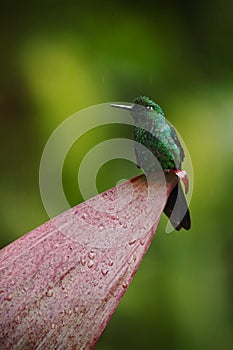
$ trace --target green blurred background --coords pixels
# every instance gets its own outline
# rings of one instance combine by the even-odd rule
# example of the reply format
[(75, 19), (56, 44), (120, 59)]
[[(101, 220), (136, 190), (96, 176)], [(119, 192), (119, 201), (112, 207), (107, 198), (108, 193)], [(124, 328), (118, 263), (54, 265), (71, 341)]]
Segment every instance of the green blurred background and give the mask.
[[(99, 350), (140, 349), (218, 349), (229, 350), (233, 348), (233, 247), (232, 226), (233, 166), (232, 158), (233, 134), (233, 3), (226, 0), (189, 3), (182, 1), (157, 1), (152, 5), (145, 1), (141, 4), (112, 0), (95, 4), (59, 1), (24, 1), (20, 3), (12, 1), (2, 4), (0, 16), (1, 38), (0, 42), (1, 56), (0, 104), (1, 116), (1, 159), (0, 186), (1, 190), (0, 237), (2, 247), (44, 222), (48, 219), (40, 198), (38, 179), (40, 158), (48, 137), (61, 122), (80, 109), (96, 104), (112, 101), (131, 101), (136, 95), (145, 94), (155, 98), (184, 139), (191, 155), (195, 175), (194, 190), (191, 204), (192, 228), (190, 232), (174, 232), (168, 236), (164, 231), (167, 220), (163, 217), (157, 233), (145, 258), (131, 285), (96, 347)], [(64, 183), (70, 203), (74, 205), (82, 200), (77, 191), (77, 166), (73, 155), (64, 170)], [(127, 177), (131, 170), (125, 164), (116, 162), (106, 165), (104, 176), (98, 176), (99, 188), (110, 188), (117, 178)], [(88, 136), (82, 143), (87, 150), (102, 139), (97, 132)], [(108, 129), (102, 132), (103, 139), (108, 138)]]

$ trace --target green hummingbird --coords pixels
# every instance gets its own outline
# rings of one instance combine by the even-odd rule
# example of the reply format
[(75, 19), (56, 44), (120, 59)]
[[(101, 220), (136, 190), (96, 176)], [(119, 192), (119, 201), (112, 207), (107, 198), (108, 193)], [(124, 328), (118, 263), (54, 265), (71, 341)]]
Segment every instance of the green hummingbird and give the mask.
[[(167, 121), (161, 107), (148, 97), (144, 96), (140, 96), (135, 99), (133, 104), (113, 104), (110, 106), (129, 110), (135, 122), (134, 131), (135, 151), (138, 167), (143, 169), (146, 175), (152, 174), (156, 171), (162, 169), (166, 172), (173, 172), (184, 182), (186, 191), (188, 191), (188, 180), (186, 172), (181, 168), (185, 155), (182, 147), (175, 130)], [(175, 229), (179, 231), (182, 228), (189, 230), (191, 226), (190, 214), (188, 206), (179, 180), (171, 193), (164, 208), (164, 213), (169, 217), (171, 222)], [(156, 156), (157, 161), (154, 160)]]

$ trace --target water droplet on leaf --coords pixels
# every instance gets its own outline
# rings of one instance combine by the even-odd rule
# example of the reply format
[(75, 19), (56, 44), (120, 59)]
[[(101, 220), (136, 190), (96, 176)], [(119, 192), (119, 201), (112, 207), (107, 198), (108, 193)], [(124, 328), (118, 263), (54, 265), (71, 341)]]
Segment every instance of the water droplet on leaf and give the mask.
[(85, 257), (81, 256), (80, 258), (80, 262), (82, 265), (83, 267), (86, 263)]
[(106, 269), (102, 269), (101, 272), (103, 276), (106, 276), (108, 272), (108, 270)]
[(93, 251), (91, 251), (88, 253), (88, 257), (93, 260), (95, 257), (95, 255)]
[(87, 265), (89, 269), (90, 268), (94, 265), (94, 262), (91, 260), (89, 260)]
[(85, 213), (84, 212), (81, 216), (81, 218), (85, 220), (87, 218), (87, 214)]
[(8, 301), (11, 301), (13, 297), (11, 294), (8, 294), (6, 297), (7, 302)]
[(136, 241), (136, 239), (134, 239), (130, 241), (129, 244), (129, 245), (133, 245)]
[(145, 243), (145, 239), (141, 239), (140, 242), (141, 245), (143, 246)]

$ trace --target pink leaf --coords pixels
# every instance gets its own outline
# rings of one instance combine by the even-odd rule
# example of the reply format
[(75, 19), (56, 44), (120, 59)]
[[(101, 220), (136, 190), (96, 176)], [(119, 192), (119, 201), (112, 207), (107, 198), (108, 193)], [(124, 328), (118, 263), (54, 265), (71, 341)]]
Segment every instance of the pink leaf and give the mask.
[(158, 180), (148, 186), (144, 176), (137, 177), (103, 193), (61, 214), (27, 234), (0, 251), (1, 272), (0, 293), (0, 340), (2, 349), (75, 349), (92, 349), (106, 326), (133, 277), (152, 239), (164, 207), (167, 197), (178, 179), (170, 174), (164, 191), (164, 183)]

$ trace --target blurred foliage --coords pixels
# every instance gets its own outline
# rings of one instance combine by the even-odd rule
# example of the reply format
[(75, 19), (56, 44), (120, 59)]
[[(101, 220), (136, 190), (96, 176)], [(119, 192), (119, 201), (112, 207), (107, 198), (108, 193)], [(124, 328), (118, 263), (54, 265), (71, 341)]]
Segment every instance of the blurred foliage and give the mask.
[[(130, 287), (96, 347), (97, 350), (138, 349), (218, 349), (229, 350), (233, 348), (233, 243), (231, 218), (233, 187), (232, 137), (233, 123), (233, 48), (232, 44), (233, 26), (233, 3), (226, 0), (188, 3), (183, 1), (162, 1), (137, 3), (114, 1), (93, 3), (42, 1), (5, 2), (1, 7), (0, 20), (1, 33), (0, 48), (1, 52), (0, 109), (1, 171), (0, 175), (1, 197), (1, 246), (4, 246), (48, 219), (40, 198), (38, 179), (39, 165), (42, 152), (48, 138), (55, 128), (70, 115), (83, 108), (109, 101), (131, 101), (136, 95), (145, 94), (156, 99), (183, 138), (191, 154), (195, 175), (194, 189), (191, 207), (193, 226), (190, 232), (174, 232), (169, 235), (164, 234), (166, 218), (162, 218), (160, 226), (152, 244)], [(117, 180), (132, 175), (132, 164), (109, 162), (97, 175), (99, 191), (112, 186)], [(64, 183), (70, 203), (74, 205), (82, 200), (77, 191), (76, 181), (78, 168), (71, 149), (64, 166)], [(112, 134), (109, 130), (97, 131), (83, 138), (84, 153), (94, 145)]]

